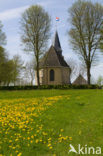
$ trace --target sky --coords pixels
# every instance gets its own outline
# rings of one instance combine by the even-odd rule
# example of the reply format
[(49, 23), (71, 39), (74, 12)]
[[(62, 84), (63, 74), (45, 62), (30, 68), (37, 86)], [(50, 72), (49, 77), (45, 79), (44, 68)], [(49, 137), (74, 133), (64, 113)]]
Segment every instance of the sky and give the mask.
[[(44, 7), (44, 9), (48, 12), (51, 17), (52, 21), (51, 38), (48, 47), (52, 44), (52, 43), (56, 28), (56, 17), (59, 17), (60, 19), (60, 20), (57, 24), (57, 28), (64, 56), (67, 61), (70, 58), (77, 59), (77, 56), (72, 49), (71, 44), (70, 46), (69, 38), (67, 32), (69, 31), (70, 27), (70, 21), (68, 21), (69, 16), (68, 14), (68, 10), (76, 0), (0, 0), (0, 19), (2, 22), (4, 26), (3, 29), (6, 34), (7, 38), (7, 44), (5, 48), (7, 49), (8, 54), (9, 58), (12, 58), (14, 55), (19, 54), (24, 61), (28, 61), (30, 60), (32, 56), (25, 53), (21, 44), (20, 33), (20, 23), (21, 15), (25, 10), (26, 9), (32, 5), (38, 4)], [(98, 76), (101, 75), (103, 76), (103, 59), (101, 59), (101, 60), (98, 65), (97, 65), (94, 67), (92, 67), (92, 76), (95, 77), (96, 80)], [(98, 2), (102, 4), (103, 6), (103, 0), (91, 0), (94, 2)]]

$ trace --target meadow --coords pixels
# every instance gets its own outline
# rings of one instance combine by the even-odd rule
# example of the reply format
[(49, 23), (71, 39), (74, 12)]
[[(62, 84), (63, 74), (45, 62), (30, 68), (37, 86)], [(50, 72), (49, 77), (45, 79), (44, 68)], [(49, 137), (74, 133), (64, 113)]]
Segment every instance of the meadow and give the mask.
[(91, 146), (96, 147), (103, 147), (103, 90), (35, 90), (31, 91), (0, 91), (0, 156), (66, 156), (70, 155), (73, 156), (76, 154), (72, 153), (68, 154), (69, 149), (70, 149), (69, 145), (72, 144), (76, 149), (78, 144)]

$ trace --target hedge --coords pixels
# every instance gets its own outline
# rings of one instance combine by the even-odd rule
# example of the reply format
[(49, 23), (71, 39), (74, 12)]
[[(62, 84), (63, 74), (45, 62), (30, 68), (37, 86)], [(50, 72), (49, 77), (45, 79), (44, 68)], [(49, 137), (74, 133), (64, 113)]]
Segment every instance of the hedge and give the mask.
[(27, 90), (42, 89), (101, 89), (103, 88), (97, 85), (40, 85), (42, 86), (37, 87), (39, 86), (0, 86), (0, 90)]

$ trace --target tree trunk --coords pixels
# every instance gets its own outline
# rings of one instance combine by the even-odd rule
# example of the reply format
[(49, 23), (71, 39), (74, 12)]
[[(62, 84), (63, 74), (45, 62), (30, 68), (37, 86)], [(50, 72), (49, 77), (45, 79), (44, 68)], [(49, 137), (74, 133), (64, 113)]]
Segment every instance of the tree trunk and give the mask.
[(39, 75), (39, 62), (37, 60), (37, 82), (38, 86), (40, 86), (40, 82)]
[(90, 66), (87, 66), (87, 80), (89, 86), (90, 84), (91, 75), (90, 72)]

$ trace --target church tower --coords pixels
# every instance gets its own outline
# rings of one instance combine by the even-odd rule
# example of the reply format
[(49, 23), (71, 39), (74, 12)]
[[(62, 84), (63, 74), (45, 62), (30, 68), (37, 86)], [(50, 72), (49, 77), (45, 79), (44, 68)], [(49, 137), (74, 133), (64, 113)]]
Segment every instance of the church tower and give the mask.
[[(49, 49), (48, 52), (47, 51), (42, 59), (41, 58), (40, 64), (40, 68), (39, 72), (40, 78), (40, 84), (43, 85), (57, 85), (70, 84), (70, 72), (71, 72), (70, 68), (64, 59), (63, 54), (62, 56), (62, 51), (59, 38), (58, 33), (56, 30), (53, 43)], [(37, 83), (37, 77), (36, 79), (36, 85)]]

